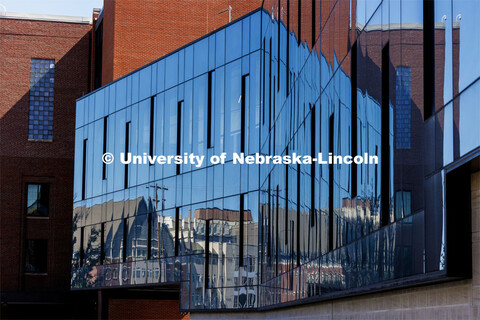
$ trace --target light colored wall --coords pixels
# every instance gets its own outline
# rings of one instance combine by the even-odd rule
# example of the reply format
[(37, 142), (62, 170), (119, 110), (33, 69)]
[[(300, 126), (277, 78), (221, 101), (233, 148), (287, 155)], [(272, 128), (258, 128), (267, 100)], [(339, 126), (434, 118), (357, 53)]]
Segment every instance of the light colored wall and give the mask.
[(392, 291), (312, 304), (291, 308), (281, 309), (267, 312), (249, 313), (192, 313), (190, 318), (194, 320), (207, 319), (437, 319), (480, 319), (480, 171), (472, 174), (472, 227), (473, 275), (472, 279)]

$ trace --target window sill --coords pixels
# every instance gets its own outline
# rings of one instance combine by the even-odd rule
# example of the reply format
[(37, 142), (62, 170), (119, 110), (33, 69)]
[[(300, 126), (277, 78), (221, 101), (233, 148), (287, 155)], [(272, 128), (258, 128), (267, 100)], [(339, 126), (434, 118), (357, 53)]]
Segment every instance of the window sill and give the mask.
[(24, 272), (24, 275), (33, 276), (45, 276), (49, 274), (47, 273), (43, 273), (37, 272), (39, 273), (31, 272)]

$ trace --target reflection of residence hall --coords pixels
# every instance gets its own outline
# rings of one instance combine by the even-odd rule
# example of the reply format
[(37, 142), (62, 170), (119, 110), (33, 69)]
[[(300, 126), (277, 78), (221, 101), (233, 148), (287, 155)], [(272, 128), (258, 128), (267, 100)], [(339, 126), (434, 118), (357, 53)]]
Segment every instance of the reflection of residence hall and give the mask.
[[(105, 206), (100, 216), (77, 220), (73, 239), (75, 263), (72, 272), (74, 290), (111, 288), (110, 295), (130, 287), (140, 291), (179, 290), (181, 311), (190, 312), (192, 318), (236, 317), (236, 313), (215, 314), (222, 311), (268, 311), (250, 315), (261, 318), (298, 314), (370, 317), (374, 314), (414, 317), (453, 312), (459, 308), (470, 318), (478, 317), (479, 305), (473, 297), (478, 293), (478, 261), (478, 206), (480, 138), (478, 109), (480, 66), (477, 57), (480, 10), (471, 1), (455, 0), (426, 2), (394, 0), (374, 1), (307, 1), (263, 0), (262, 7), (77, 100), (74, 195), (74, 207), (88, 211), (94, 204)], [(379, 156), (380, 164), (235, 165), (232, 160), (232, 152), (265, 155), (367, 154)], [(116, 162), (107, 166), (100, 161), (103, 152), (111, 152), (118, 160), (120, 153), (178, 155), (189, 153), (208, 157), (226, 152), (228, 156), (225, 166), (206, 163), (199, 168), (186, 164), (138, 166)], [(105, 255), (109, 246), (120, 248), (114, 262), (104, 259), (88, 265), (89, 229), (103, 235), (94, 245)], [(100, 275), (115, 267), (127, 282), (111, 282)], [(155, 199), (144, 212), (137, 212), (129, 200)], [(439, 295), (448, 307), (424, 300), (426, 295)], [(143, 243), (141, 252), (130, 251), (134, 243)], [(155, 237), (156, 230), (167, 233), (169, 237)], [(375, 296), (361, 294), (390, 290)], [(461, 297), (449, 287), (463, 291)], [(99, 275), (93, 282), (89, 274)]]

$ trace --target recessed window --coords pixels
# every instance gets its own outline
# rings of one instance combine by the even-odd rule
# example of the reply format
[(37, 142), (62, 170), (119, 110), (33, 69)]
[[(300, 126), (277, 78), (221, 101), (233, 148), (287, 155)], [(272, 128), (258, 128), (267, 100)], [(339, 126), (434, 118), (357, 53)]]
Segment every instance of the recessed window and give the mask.
[(411, 67), (398, 66), (396, 72), (396, 103), (395, 126), (395, 145), (397, 149), (411, 149)]
[(396, 191), (395, 196), (395, 219), (398, 220), (410, 215), (411, 215), (411, 209), (412, 205), (411, 200), (411, 191), (406, 191), (402, 190), (400, 191)]
[(49, 217), (49, 184), (27, 184), (27, 206), (26, 213), (27, 211), (27, 216), (32, 217)]
[(26, 254), (25, 273), (47, 273), (47, 263), (48, 245), (48, 241), (44, 239), (30, 239), (26, 241)]
[(55, 61), (51, 59), (31, 59), (30, 82), (29, 120), (28, 129), (28, 139), (35, 140), (40, 140), (51, 141), (53, 136), (53, 117), (54, 95), (54, 79)]

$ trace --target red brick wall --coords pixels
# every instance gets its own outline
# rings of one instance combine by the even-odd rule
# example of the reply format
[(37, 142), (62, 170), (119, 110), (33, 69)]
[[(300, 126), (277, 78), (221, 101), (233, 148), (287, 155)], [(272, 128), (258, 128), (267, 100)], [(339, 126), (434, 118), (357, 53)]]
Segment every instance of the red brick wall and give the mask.
[(190, 319), (189, 314), (183, 314), (179, 312), (179, 300), (150, 300), (112, 299), (109, 300), (108, 317), (110, 319), (182, 319), (186, 320)]
[[(2, 98), (0, 102), (0, 284), (2, 292), (69, 291), (69, 283), (71, 251), (71, 223), (72, 215), (75, 100), (88, 91), (89, 37), (90, 25), (41, 21), (4, 19), (0, 19), (0, 57), (0, 91)], [(28, 142), (28, 120), (31, 58), (55, 59), (53, 142)], [(25, 218), (25, 185), (29, 182), (50, 182), (50, 219)], [(24, 275), (24, 242), (27, 238), (48, 239), (48, 275)]]
[[(179, 0), (171, 2), (152, 0), (145, 0), (140, 3), (135, 0), (105, 0), (103, 12), (104, 20), (103, 62), (102, 75), (102, 84), (106, 84), (216, 29), (228, 23), (228, 6), (232, 6), (232, 21), (244, 15), (261, 6), (262, 0), (217, 0), (213, 1), (185, 0)], [(225, 10), (226, 12), (218, 13)]]

